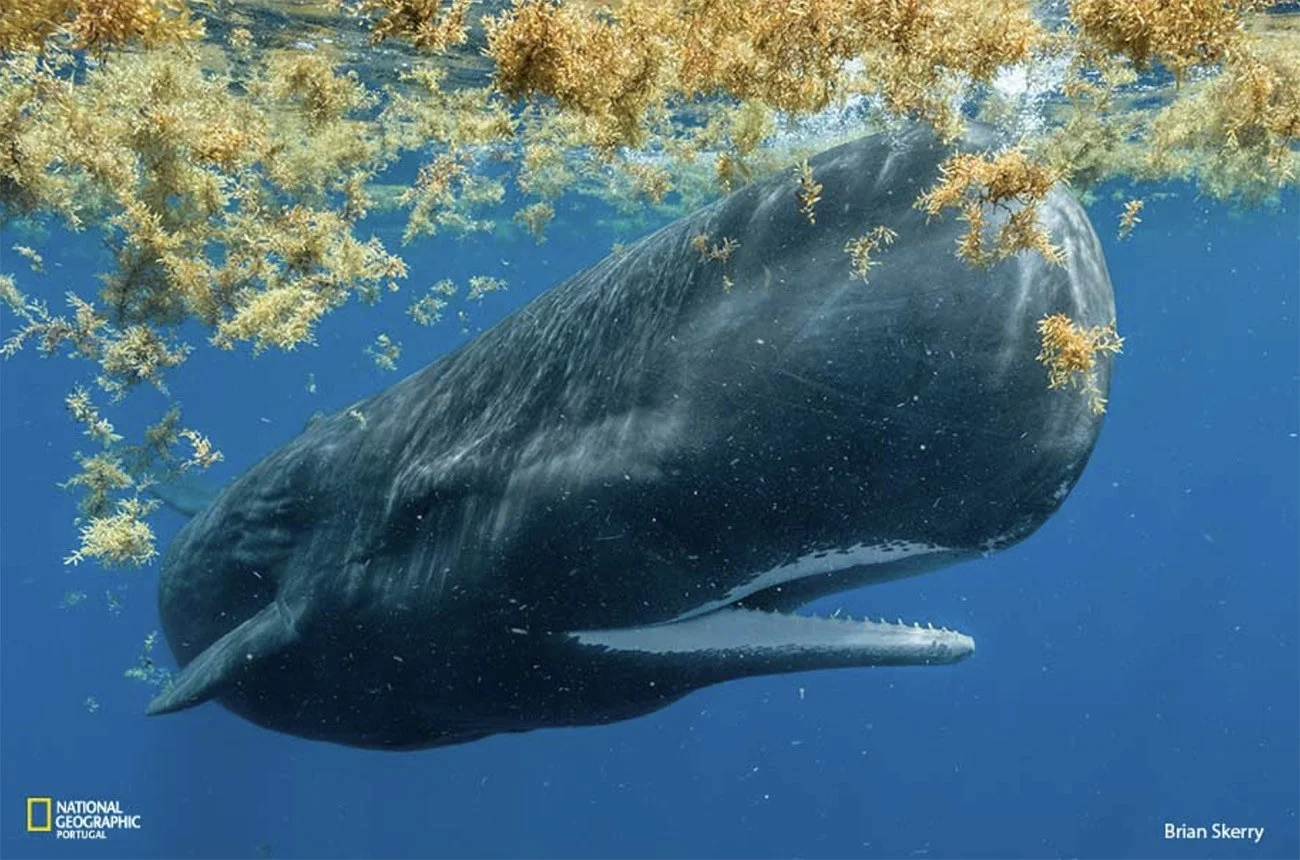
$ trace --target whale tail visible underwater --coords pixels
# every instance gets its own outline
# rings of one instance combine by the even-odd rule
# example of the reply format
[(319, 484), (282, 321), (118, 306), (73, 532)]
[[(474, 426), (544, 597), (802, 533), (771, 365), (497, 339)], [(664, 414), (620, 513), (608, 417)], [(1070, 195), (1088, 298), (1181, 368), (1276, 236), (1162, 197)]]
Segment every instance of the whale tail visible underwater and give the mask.
[[(973, 652), (970, 636), (933, 627), (802, 616), (792, 610), (819, 596), (931, 570), (1011, 545), (1032, 533), (1060, 506), (1089, 459), (1102, 419), (1078, 391), (1048, 390), (1035, 325), (1053, 313), (1096, 327), (1114, 320), (1114, 303), (1098, 241), (1078, 203), (1057, 188), (1038, 215), (1066, 256), (1063, 266), (1026, 252), (981, 270), (955, 258), (956, 218), (929, 219), (912, 204), (936, 179), (948, 149), (915, 128), (844, 144), (809, 161), (823, 192), (811, 224), (789, 173), (754, 183), (570, 278), (470, 343), (381, 393), (320, 421), (249, 470), (198, 511), (167, 550), (158, 598), (167, 639), (183, 671), (149, 708), (163, 714), (214, 699), (259, 725), (310, 738), (385, 750), (429, 747), (540, 727), (605, 723), (653, 711), (702, 686), (743, 676), (823, 668), (950, 663)], [(846, 249), (878, 227), (897, 235), (863, 280)], [(1096, 367), (1096, 392), (1106, 394), (1111, 361), (1103, 354)]]

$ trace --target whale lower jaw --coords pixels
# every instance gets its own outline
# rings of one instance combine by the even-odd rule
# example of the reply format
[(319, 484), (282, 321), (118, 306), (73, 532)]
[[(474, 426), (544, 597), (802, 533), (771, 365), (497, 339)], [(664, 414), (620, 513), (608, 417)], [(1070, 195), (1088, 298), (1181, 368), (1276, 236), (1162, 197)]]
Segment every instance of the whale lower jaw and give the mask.
[(580, 644), (632, 656), (659, 657), (676, 663), (690, 658), (717, 668), (724, 677), (799, 671), (822, 668), (948, 664), (962, 660), (974, 652), (974, 639), (959, 632), (927, 626), (768, 612), (755, 609), (728, 607), (690, 618), (650, 626), (573, 632), (568, 634)]

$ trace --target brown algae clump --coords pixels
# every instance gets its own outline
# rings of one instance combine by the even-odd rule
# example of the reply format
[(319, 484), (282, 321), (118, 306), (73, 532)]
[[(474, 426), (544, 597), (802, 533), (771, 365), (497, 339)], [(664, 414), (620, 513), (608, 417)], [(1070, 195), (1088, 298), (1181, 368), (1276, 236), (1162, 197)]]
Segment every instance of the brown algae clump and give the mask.
[[(958, 239), (957, 254), (972, 265), (987, 266), (1024, 250), (1037, 251), (1050, 262), (1057, 264), (1064, 262), (1063, 252), (1052, 244), (1048, 233), (1038, 222), (1038, 206), (1061, 178), (1060, 170), (1034, 160), (1017, 147), (989, 157), (977, 154), (959, 153), (948, 158), (941, 166), (941, 182), (918, 198), (915, 205), (932, 218), (948, 208), (957, 208), (968, 227)], [(988, 217), (996, 209), (1007, 210), (1008, 216), (997, 232), (992, 247), (988, 246), (984, 230)]]
[(1119, 354), (1124, 341), (1117, 333), (1114, 323), (1083, 329), (1064, 314), (1052, 314), (1039, 321), (1037, 328), (1041, 338), (1041, 350), (1036, 359), (1048, 368), (1048, 388), (1057, 389), (1072, 385), (1083, 391), (1093, 412), (1099, 415), (1105, 411), (1106, 401), (1099, 391), (1096, 375), (1096, 361), (1099, 354)]
[(181, 0), (6, 0), (6, 10), (0, 14), (0, 54), (40, 49), (51, 40), (61, 41), (76, 49), (99, 52), (135, 43), (149, 46), (195, 39), (203, 35), (203, 25), (192, 17)]

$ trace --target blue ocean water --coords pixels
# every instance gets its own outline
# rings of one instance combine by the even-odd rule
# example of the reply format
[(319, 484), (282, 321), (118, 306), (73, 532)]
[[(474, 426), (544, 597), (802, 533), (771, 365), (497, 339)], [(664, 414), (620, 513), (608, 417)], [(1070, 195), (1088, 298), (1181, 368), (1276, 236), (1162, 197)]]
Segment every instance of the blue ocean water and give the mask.
[[(123, 677), (157, 623), (154, 568), (112, 572), (60, 563), (75, 544), (75, 496), (55, 486), (76, 471), (69, 452), (93, 445), (63, 411), (62, 398), (89, 368), (28, 352), (0, 365), (0, 847), (3, 857), (1058, 857), (1300, 857), (1300, 536), (1296, 533), (1300, 478), (1300, 197), (1288, 193), (1280, 207), (1238, 214), (1179, 185), (1126, 190), (1149, 201), (1132, 239), (1114, 239), (1121, 203), (1107, 194), (1089, 209), (1106, 248), (1125, 342), (1100, 443), (1080, 483), (1056, 517), (1024, 543), (999, 555), (918, 578), (833, 597), (812, 609), (931, 620), (976, 636), (976, 656), (953, 667), (847, 670), (747, 680), (704, 690), (652, 716), (607, 727), (534, 732), (419, 753), (368, 753), (264, 732), (212, 705), (161, 719), (141, 715), (153, 688)], [(405, 250), (413, 276), (376, 309), (351, 305), (324, 321), (316, 347), (255, 357), (203, 348), (169, 378), (188, 425), (202, 429), (227, 456), (211, 476), (226, 481), (298, 432), (315, 410), (333, 411), (414, 371), (606, 252), (616, 239), (604, 210), (569, 204), (546, 243), (490, 236), (426, 241)], [(1, 269), (56, 308), (65, 289), (90, 290), (103, 261), (96, 236), (51, 231), (46, 236), (0, 235)], [(100, 842), (69, 842), (25, 830), (27, 796), (116, 799), (142, 826)], [(510, 287), (427, 330), (407, 320), (404, 307), (437, 278), (505, 277)], [(1264, 827), (1260, 842), (1166, 840), (1166, 825), (1213, 826)], [(164, 410), (164, 397), (142, 389), (110, 414), (133, 432)], [(362, 351), (383, 330), (405, 346), (397, 374), (382, 374)], [(43, 246), (46, 274), (31, 274), (10, 247), (16, 240)], [(177, 516), (157, 515), (162, 542), (181, 526)], [(87, 594), (83, 603), (60, 607), (69, 590)], [(377, 225), (388, 241), (398, 226)]]

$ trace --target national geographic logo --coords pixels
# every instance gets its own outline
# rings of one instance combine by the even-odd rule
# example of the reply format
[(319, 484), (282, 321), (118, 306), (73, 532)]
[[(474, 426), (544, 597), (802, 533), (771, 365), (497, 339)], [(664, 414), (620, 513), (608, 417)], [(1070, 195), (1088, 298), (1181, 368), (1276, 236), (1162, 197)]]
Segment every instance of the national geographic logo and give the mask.
[(119, 801), (94, 799), (56, 800), (51, 797), (26, 797), (26, 830), (30, 833), (53, 833), (57, 839), (88, 840), (98, 840), (107, 839), (110, 832), (141, 829), (141, 815), (125, 813)]

